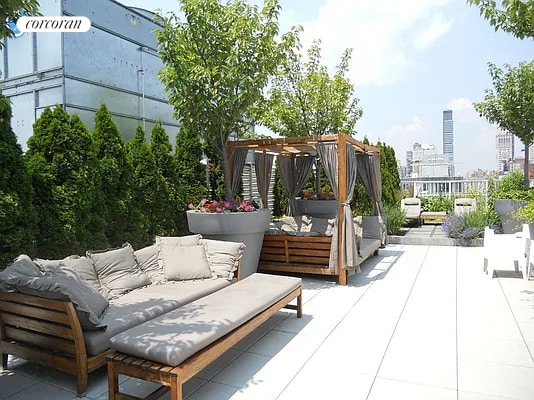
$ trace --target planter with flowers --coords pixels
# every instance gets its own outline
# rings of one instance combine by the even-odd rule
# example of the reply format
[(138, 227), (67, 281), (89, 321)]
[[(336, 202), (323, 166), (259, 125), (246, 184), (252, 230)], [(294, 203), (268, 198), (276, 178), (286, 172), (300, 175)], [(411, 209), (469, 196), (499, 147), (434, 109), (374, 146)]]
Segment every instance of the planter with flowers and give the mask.
[[(223, 2), (212, 0), (181, 0), (178, 12), (155, 16), (162, 29), (156, 31), (159, 56), (164, 66), (158, 73), (182, 129), (197, 133), (211, 155), (223, 165), (224, 187), (224, 200), (207, 207), (208, 202), (187, 212), (190, 231), (200, 233), (204, 236), (245, 242), (246, 246), (241, 265), (242, 271), (254, 271), (257, 267), (257, 255), (261, 248), (261, 239), (255, 250), (250, 242), (253, 232), (263, 233), (269, 227), (270, 210), (240, 210), (240, 204), (234, 201), (244, 160), (243, 156), (227, 145), (231, 135), (238, 138), (250, 131), (251, 121), (257, 120), (263, 101), (264, 90), (270, 80), (276, 73), (287, 51), (295, 42), (295, 32), (280, 35), (278, 20), (280, 7), (278, 0), (265, 2), (263, 7), (254, 6), (243, 0), (230, 0)], [(226, 236), (231, 230), (236, 236)]]
[(221, 240), (244, 243), (245, 247), (240, 267), (240, 273), (241, 279), (257, 271), (257, 267), (261, 250), (264, 234), (270, 223), (270, 209), (256, 209), (250, 202), (239, 199), (234, 207), (230, 202), (221, 200), (217, 201), (204, 199), (196, 206), (189, 204), (187, 214), (189, 230), (194, 233), (200, 233), (204, 237), (210, 239)]
[(311, 191), (304, 191), (302, 197), (297, 200), (297, 205), (300, 215), (304, 214), (319, 218), (335, 218), (339, 208), (339, 202), (335, 198), (333, 192), (322, 192), (318, 194)]

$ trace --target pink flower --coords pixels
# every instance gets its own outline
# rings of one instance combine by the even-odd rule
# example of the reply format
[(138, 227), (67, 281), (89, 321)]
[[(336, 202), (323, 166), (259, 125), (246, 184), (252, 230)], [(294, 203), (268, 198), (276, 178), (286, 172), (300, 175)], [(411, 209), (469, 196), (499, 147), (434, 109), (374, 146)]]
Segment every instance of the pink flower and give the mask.
[(232, 207), (231, 203), (229, 201), (225, 201), (224, 203), (224, 207), (227, 209), (231, 209)]
[(203, 206), (204, 206), (207, 201), (207, 199), (203, 199), (200, 201), (200, 205)]
[(193, 209), (194, 207), (194, 205), (190, 203), (189, 205), (188, 203), (188, 209)]
[(218, 213), (221, 213), (222, 211), (223, 210), (219, 207), (218, 207), (214, 210)]
[(201, 212), (206, 212), (206, 208), (202, 207), (200, 209)]

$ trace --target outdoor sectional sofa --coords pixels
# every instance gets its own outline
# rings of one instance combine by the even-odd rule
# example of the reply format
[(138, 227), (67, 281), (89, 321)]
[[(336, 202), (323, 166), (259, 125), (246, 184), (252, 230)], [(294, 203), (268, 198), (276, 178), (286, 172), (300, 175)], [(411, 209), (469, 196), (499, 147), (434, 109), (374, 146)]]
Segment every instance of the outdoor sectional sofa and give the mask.
[[(269, 230), (265, 234), (260, 256), (259, 271), (276, 271), (331, 275), (336, 275), (329, 266), (332, 238), (335, 219), (327, 219), (305, 216), (286, 217), (272, 224)], [(378, 216), (359, 216), (354, 218), (355, 232), (356, 233), (360, 264), (372, 255), (377, 255), (385, 240), (385, 232)]]
[(202, 239), (200, 235), (158, 238), (155, 244), (136, 251), (127, 243), (121, 248), (100, 252), (88, 252), (86, 257), (71, 256), (61, 260), (33, 260), (22, 254), (0, 274), (0, 352), (2, 356), (2, 368), (7, 368), (7, 359), (10, 354), (75, 375), (77, 379), (77, 390), (79, 394), (86, 392), (88, 373), (106, 364), (106, 357), (114, 353), (109, 344), (113, 336), (173, 311), (229, 286), (238, 280), (238, 265), (244, 248), (243, 244)]

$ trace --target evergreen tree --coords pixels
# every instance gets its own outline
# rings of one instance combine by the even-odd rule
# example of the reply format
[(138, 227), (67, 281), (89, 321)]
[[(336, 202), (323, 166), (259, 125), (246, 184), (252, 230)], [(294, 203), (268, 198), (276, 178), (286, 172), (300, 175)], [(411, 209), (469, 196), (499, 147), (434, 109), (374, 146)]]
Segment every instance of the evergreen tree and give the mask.
[(71, 117), (58, 105), (52, 112), (48, 107), (34, 124), (34, 134), (28, 141), (28, 150), (25, 157), (36, 196), (34, 202), (38, 220), (38, 231), (37, 254), (41, 257), (59, 257), (74, 253), (82, 253), (92, 241), (102, 239), (101, 231), (94, 229), (97, 225), (93, 224), (92, 214), (95, 209), (95, 187), (93, 183), (96, 166), (93, 159), (91, 138), (88, 131), (76, 115)]
[(157, 216), (161, 214), (161, 201), (160, 194), (165, 184), (163, 176), (159, 173), (154, 157), (150, 148), (145, 139), (145, 133), (141, 126), (137, 126), (133, 140), (127, 144), (127, 152), (130, 163), (132, 167), (132, 206), (131, 213), (132, 215), (130, 233), (130, 241), (133, 246), (137, 248), (143, 247), (154, 242), (155, 235), (161, 233)]
[(176, 174), (176, 187), (177, 201), (175, 210), (176, 216), (176, 225), (177, 229), (180, 234), (187, 232), (187, 224), (185, 212), (187, 204), (196, 204), (207, 195), (206, 178), (206, 171), (205, 166), (200, 163), (203, 152), (202, 145), (198, 136), (190, 129), (182, 125), (179, 133), (176, 138), (176, 145), (174, 159)]
[(131, 204), (131, 168), (127, 160), (125, 148), (121, 135), (104, 103), (102, 103), (95, 116), (95, 124), (93, 135), (95, 153), (98, 163), (98, 167), (101, 178), (99, 192), (103, 194), (100, 200), (102, 216), (106, 223), (106, 236), (111, 246), (118, 246), (128, 239), (128, 223)]
[(150, 148), (158, 172), (163, 179), (163, 184), (158, 189), (160, 207), (157, 215), (153, 217), (157, 220), (158, 234), (174, 234), (176, 230), (175, 221), (175, 215), (178, 204), (178, 196), (176, 188), (176, 170), (172, 154), (172, 147), (167, 133), (162, 126), (161, 122), (157, 122), (151, 131)]
[(399, 202), (400, 183), (400, 179), (398, 171), (396, 158), (394, 149), (390, 146), (378, 142), (376, 146), (380, 149), (380, 165), (382, 181), (382, 199), (384, 204), (395, 204)]
[(34, 255), (35, 247), (34, 239), (35, 233), (35, 212), (32, 204), (33, 192), (30, 179), (23, 161), (23, 155), (22, 150), (12, 129), (10, 123), (12, 114), (9, 99), (4, 96), (0, 95), (0, 269), (13, 260), (18, 254), (23, 253)]

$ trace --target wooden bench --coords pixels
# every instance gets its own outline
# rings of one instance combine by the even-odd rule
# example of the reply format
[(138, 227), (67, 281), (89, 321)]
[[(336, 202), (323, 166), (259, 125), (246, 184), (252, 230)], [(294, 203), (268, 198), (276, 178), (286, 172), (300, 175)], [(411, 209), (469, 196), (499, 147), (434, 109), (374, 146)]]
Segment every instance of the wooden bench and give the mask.
[[(300, 278), (259, 274), (257, 273), (221, 290), (122, 333), (112, 338), (112, 348), (117, 351), (108, 357), (109, 400), (140, 399), (120, 392), (118, 376), (120, 374), (157, 383), (163, 385), (147, 396), (145, 400), (157, 398), (170, 391), (170, 400), (182, 400), (182, 390), (184, 383), (190, 379), (260, 325), (283, 308), (296, 309), (298, 318), (302, 317), (302, 282)], [(213, 321), (213, 312), (207, 312), (211, 306), (217, 308), (217, 318)], [(196, 344), (190, 345), (196, 340), (201, 349), (193, 350)], [(193, 327), (198, 323), (198, 332), (191, 332)], [(246, 311), (247, 306), (254, 310), (252, 315)], [(228, 325), (226, 321), (234, 321), (236, 326)], [(296, 305), (288, 304), (294, 299), (298, 300)], [(236, 307), (228, 307), (229, 300)], [(200, 337), (191, 339), (194, 334)], [(211, 325), (214, 329), (206, 330)], [(169, 362), (161, 362), (163, 358)], [(191, 355), (187, 352), (196, 351)]]
[(438, 222), (444, 222), (447, 217), (447, 215), (445, 211), (437, 212), (426, 211), (421, 213), (420, 216), (422, 223), (426, 223), (427, 221)]

